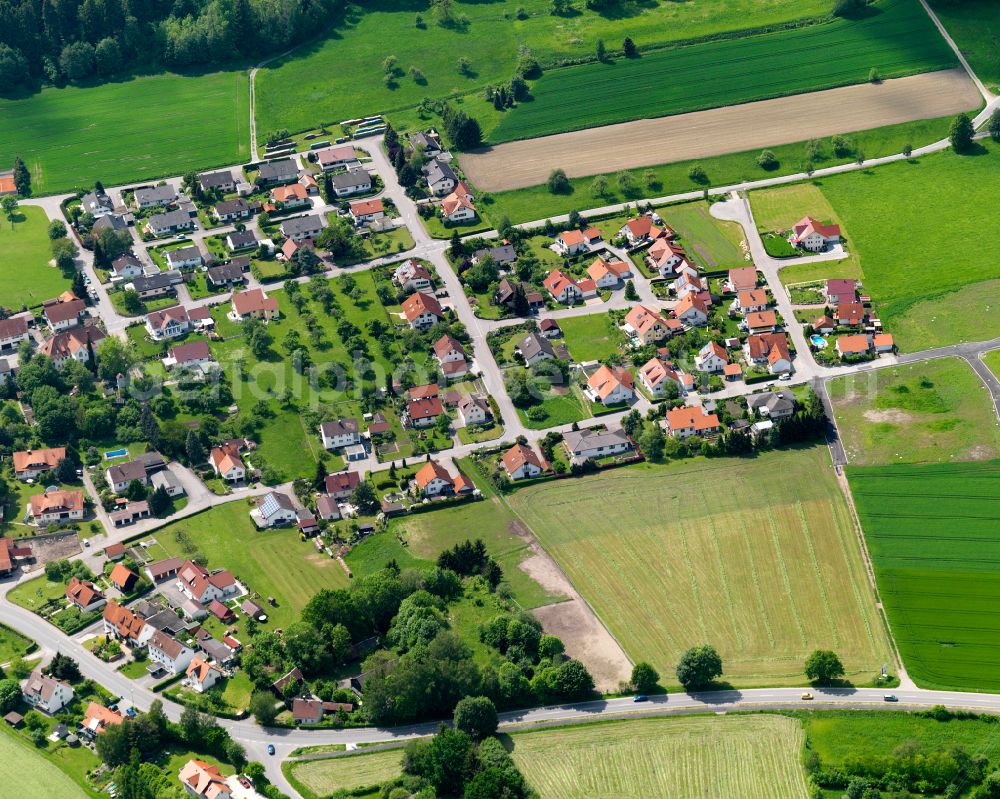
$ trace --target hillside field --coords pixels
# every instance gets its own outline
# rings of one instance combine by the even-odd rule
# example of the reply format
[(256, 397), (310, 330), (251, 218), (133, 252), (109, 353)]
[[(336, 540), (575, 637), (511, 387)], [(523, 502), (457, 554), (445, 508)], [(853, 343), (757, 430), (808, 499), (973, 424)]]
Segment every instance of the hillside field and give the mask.
[(632, 658), (649, 660), (670, 684), (679, 655), (691, 646), (710, 642), (723, 657), (726, 679), (743, 686), (801, 681), (803, 660), (814, 648), (834, 648), (841, 656), (851, 679), (865, 683), (890, 657), (861, 561), (857, 537), (823, 447), (767, 453), (748, 460), (718, 459), (633, 467), (598, 476), (526, 487), (510, 495), (509, 502)]
[(849, 463), (856, 465), (882, 465), (894, 463), (939, 462), (1000, 458), (1000, 427), (987, 389), (967, 363), (958, 358), (945, 358), (914, 364), (874, 370), (829, 381), (827, 385)]
[(859, 19), (834, 19), (818, 25), (741, 38), (734, 38), (648, 52), (635, 59), (621, 59), (551, 70), (530, 85), (532, 99), (503, 114), (498, 125), (486, 134), (491, 143), (530, 138), (576, 129), (735, 104), (868, 81), (869, 70), (875, 68), (883, 79), (947, 68), (956, 64), (954, 55), (916, 0), (883, 0), (874, 6), (871, 14)]
[[(804, 799), (808, 795), (799, 756), (805, 738), (799, 721), (786, 716), (752, 716), (643, 719), (569, 726), (555, 729), (515, 733), (507, 737), (513, 758), (540, 799), (586, 799), (590, 797), (614, 797), (618, 799), (699, 799), (711, 795), (762, 799), (773, 797)], [(322, 795), (339, 788), (350, 789), (386, 781), (400, 773), (401, 749), (298, 763), (288, 767), (295, 779), (315, 795)]]
[(0, 99), (0, 163), (6, 168), (19, 154), (31, 170), (34, 194), (63, 192), (92, 185), (95, 180), (111, 185), (151, 178), (181, 174), (189, 170), (238, 163), (249, 158), (249, 93), (246, 73), (222, 72), (197, 76), (165, 74), (90, 87), (47, 88), (25, 99)]
[(1000, 85), (1000, 60), (997, 56), (997, 42), (1000, 37), (1000, 5), (993, 0), (964, 0), (960, 4), (949, 0), (929, 0), (930, 5), (964, 54), (977, 76), (995, 91)]
[(58, 268), (48, 265), (51, 257), (50, 242), (47, 232), (49, 221), (45, 211), (40, 207), (20, 205), (13, 224), (3, 215), (0, 219), (0, 305), (18, 312), (23, 304), (32, 307), (56, 296), (70, 287), (70, 283)]
[[(829, 0), (700, 0), (698, 4), (629, 2), (601, 14), (575, 2), (573, 12), (562, 16), (551, 14), (551, 0), (522, 0), (516, 4), (457, 1), (452, 5), (460, 20), (447, 27), (436, 23), (426, 4), (400, 0), (377, 0), (348, 6), (344, 19), (334, 25), (325, 39), (296, 49), (294, 53), (261, 69), (256, 81), (258, 132), (283, 128), (295, 131), (366, 115), (414, 108), (425, 97), (440, 98), (477, 92), (488, 84), (511, 80), (521, 45), (527, 48), (544, 65), (594, 56), (597, 39), (603, 39), (611, 50), (619, 48), (627, 35), (640, 47), (713, 36), (756, 26), (769, 26), (829, 14)], [(402, 75), (387, 85), (382, 62), (390, 54), (397, 57)], [(460, 57), (469, 58), (470, 68), (462, 74), (457, 67)], [(409, 74), (411, 68), (419, 69), (422, 79)], [(421, 28), (415, 23), (418, 13), (422, 18)]]
[(995, 533), (1000, 503), (1000, 461), (991, 462), (847, 468), (847, 473), (876, 573), (880, 593), (907, 672), (923, 688), (1000, 692), (1000, 678), (995, 667), (1000, 647), (1000, 619), (996, 612), (996, 598), (1000, 589), (1000, 544)]
[[(1000, 237), (1000, 218), (994, 211), (1000, 172), (1000, 145), (984, 141), (977, 154), (960, 156), (948, 151), (913, 160), (814, 181), (850, 232), (850, 250), (861, 259), (865, 292), (871, 295), (885, 330), (894, 334), (897, 346), (903, 351), (916, 351), (965, 339), (984, 340), (997, 335), (987, 310), (1000, 305), (1000, 291), (992, 248), (984, 244)], [(970, 301), (970, 315), (952, 302), (951, 293), (968, 288), (963, 297)], [(938, 270), (919, 266), (944, 258)]]

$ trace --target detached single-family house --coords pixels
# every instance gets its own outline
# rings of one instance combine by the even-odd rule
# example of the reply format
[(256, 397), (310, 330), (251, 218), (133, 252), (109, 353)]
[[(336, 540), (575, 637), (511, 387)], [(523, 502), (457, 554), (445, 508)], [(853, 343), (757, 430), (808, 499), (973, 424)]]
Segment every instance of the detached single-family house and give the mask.
[(287, 210), (305, 206), (311, 206), (308, 189), (300, 183), (296, 182), (288, 185), (273, 188), (270, 193), (270, 199), (272, 204), (277, 207)]
[(163, 631), (157, 630), (150, 637), (147, 643), (147, 648), (150, 661), (158, 664), (171, 674), (179, 674), (185, 670), (194, 656), (194, 650)]
[(222, 445), (212, 448), (209, 459), (215, 473), (223, 479), (231, 483), (243, 481), (246, 477), (247, 471), (240, 454), (239, 448), (231, 442), (227, 442)]
[(565, 304), (572, 304), (585, 297), (583, 288), (572, 278), (559, 269), (553, 269), (546, 277), (543, 282), (544, 287), (556, 301)]
[(213, 191), (218, 191), (224, 194), (233, 192), (236, 188), (236, 183), (231, 171), (224, 170), (215, 172), (203, 173), (198, 176), (199, 185), (202, 190), (206, 192)]
[(355, 472), (348, 472), (344, 471), (327, 475), (324, 482), (325, 493), (333, 499), (341, 501), (350, 499), (355, 489), (360, 482), (360, 475)]
[(738, 292), (735, 308), (738, 312), (744, 315), (753, 312), (761, 312), (767, 310), (769, 304), (766, 291), (765, 289), (752, 289), (748, 290), (742, 290)]
[(214, 664), (207, 662), (199, 657), (194, 657), (188, 665), (185, 671), (184, 685), (199, 693), (203, 693), (214, 685), (225, 676), (222, 670)]
[(671, 320), (664, 317), (659, 312), (642, 305), (634, 305), (624, 319), (623, 329), (630, 338), (634, 339), (636, 343), (643, 346), (663, 340), (676, 333), (681, 332), (681, 324), (676, 320)]
[(747, 396), (747, 406), (750, 411), (757, 411), (760, 415), (773, 420), (778, 420), (792, 416), (796, 406), (794, 397), (790, 393), (782, 392), (764, 392)]
[(106, 597), (89, 581), (81, 580), (74, 576), (70, 580), (64, 592), (65, 596), (71, 604), (84, 613), (96, 611), (106, 604)]
[(721, 373), (729, 360), (728, 352), (723, 346), (714, 341), (709, 341), (700, 350), (695, 358), (695, 362), (696, 368), (700, 371), (710, 373)]
[(548, 339), (536, 333), (530, 333), (519, 341), (514, 350), (522, 356), (526, 365), (531, 366), (542, 361), (555, 359), (557, 355)]
[(250, 207), (246, 200), (242, 198), (235, 198), (237, 199), (223, 201), (216, 204), (213, 209), (214, 215), (219, 222), (233, 222), (241, 219), (245, 219), (249, 218), (251, 211)]
[(136, 209), (142, 210), (169, 205), (177, 200), (177, 193), (175, 189), (168, 184), (145, 188), (139, 188), (134, 191), (133, 199), (133, 203)]
[(464, 422), (466, 426), (473, 426), (486, 424), (492, 415), (488, 404), (485, 398), (478, 395), (464, 394), (458, 404), (458, 414)]
[(476, 265), (487, 255), (491, 257), (501, 270), (512, 268), (517, 259), (517, 254), (513, 245), (507, 241), (500, 245), (478, 250), (474, 252), (471, 260)]
[(674, 315), (677, 320), (687, 327), (697, 327), (707, 325), (708, 317), (708, 305), (697, 292), (690, 292), (674, 307)]
[(267, 321), (279, 317), (279, 308), (277, 299), (267, 296), (263, 289), (256, 288), (245, 291), (232, 293), (231, 302), (233, 316), (240, 321), (251, 318)]
[(425, 463), (417, 472), (414, 477), (414, 484), (417, 491), (425, 497), (432, 497), (447, 494), (471, 491), (472, 487), (465, 478), (460, 475), (456, 478), (452, 478), (448, 471), (438, 463), (432, 460)]
[(95, 220), (114, 213), (114, 204), (110, 197), (105, 193), (92, 192), (84, 195), (81, 199), (81, 209), (82, 213), (89, 213)]
[(523, 291), (529, 314), (544, 306), (544, 296), (529, 284), (504, 278), (498, 284), (494, 297), (494, 302), (499, 306), (514, 309), (517, 290)]
[(758, 281), (755, 267), (749, 266), (730, 269), (728, 273), (728, 277), (725, 288), (730, 292), (738, 293), (744, 291), (749, 291), (756, 289)]
[(339, 449), (360, 443), (359, 421), (355, 418), (345, 418), (321, 423), (319, 429), (323, 447), (328, 450)]
[(122, 282), (139, 276), (143, 274), (143, 265), (133, 253), (126, 253), (113, 260), (111, 266), (111, 282), (116, 285)]
[(668, 411), (666, 415), (665, 426), (670, 435), (676, 438), (685, 439), (693, 435), (697, 435), (706, 437), (715, 435), (721, 432), (721, 426), (717, 414), (707, 414), (701, 406), (683, 406)]
[(667, 278), (679, 273), (685, 267), (691, 267), (685, 252), (680, 246), (673, 243), (668, 238), (664, 237), (655, 241), (648, 250), (649, 258), (661, 277)]
[(127, 490), (133, 480), (144, 486), (148, 484), (147, 471), (144, 464), (137, 460), (110, 466), (105, 473), (108, 484), (115, 493), (120, 494)]
[(588, 252), (590, 248), (588, 243), (583, 233), (578, 230), (569, 230), (559, 234), (552, 247), (560, 254), (566, 257)]
[(428, 190), (435, 196), (442, 197), (451, 193), (460, 180), (448, 162), (442, 160), (434, 159), (423, 165), (421, 172), (428, 186)]
[(747, 313), (745, 319), (746, 329), (753, 334), (759, 334), (767, 332), (773, 332), (777, 326), (777, 317), (774, 310), (766, 310)]
[(824, 314), (812, 322), (811, 325), (814, 331), (821, 334), (830, 334), (836, 329), (836, 322), (828, 316)]
[(147, 221), (146, 228), (148, 232), (157, 237), (193, 229), (195, 225), (193, 219), (187, 211), (175, 210), (152, 215)]
[(225, 240), (227, 248), (231, 251), (235, 251), (255, 248), (259, 245), (255, 232), (251, 229), (247, 229), (242, 231), (234, 231), (228, 234)]
[(374, 187), (370, 173), (363, 169), (359, 169), (334, 175), (331, 179), (331, 183), (335, 196), (344, 197), (371, 191)]
[(834, 306), (849, 303), (858, 302), (857, 285), (856, 281), (849, 279), (831, 279), (826, 282), (825, 292), (828, 304)]
[(864, 322), (866, 318), (866, 313), (863, 305), (859, 302), (838, 304), (835, 313), (835, 318), (839, 327), (860, 327)]
[(847, 335), (837, 339), (835, 347), (839, 355), (843, 357), (854, 357), (866, 355), (870, 352), (871, 344), (867, 335)]
[(404, 422), (413, 428), (424, 428), (432, 426), (437, 418), (445, 412), (444, 408), (439, 398), (435, 396), (410, 400), (406, 406)]
[(878, 333), (873, 336), (872, 344), (876, 352), (881, 353), (891, 352), (895, 351), (895, 346), (893, 337), (891, 334), (883, 333)]
[(328, 171), (340, 169), (346, 169), (352, 166), (359, 167), (360, 165), (359, 158), (352, 145), (331, 147), (319, 150), (316, 154), (318, 164), (323, 171)]
[(86, 308), (85, 301), (74, 298), (65, 302), (54, 301), (50, 304), (43, 304), (42, 315), (52, 332), (59, 332), (80, 324), (80, 318)]
[(444, 315), (440, 304), (434, 296), (418, 291), (409, 296), (402, 304), (402, 311), (407, 321), (413, 329), (422, 330), (428, 329), (443, 319)]
[(650, 240), (656, 240), (669, 235), (668, 231), (654, 225), (651, 215), (644, 215), (638, 218), (630, 220), (619, 230), (619, 235), (626, 239), (629, 246), (636, 246)]
[(55, 490), (31, 497), (29, 501), (29, 516), (34, 523), (41, 526), (68, 521), (79, 520), (83, 518), (85, 509), (83, 490)]
[(442, 200), (441, 209), (443, 218), (448, 222), (454, 223), (473, 220), (477, 218), (477, 212), (472, 200), (472, 195), (465, 191), (456, 190), (448, 195)]
[[(113, 568), (109, 576), (109, 580), (114, 587), (126, 595), (132, 590), (139, 579), (139, 575), (121, 563), (117, 563)], [(133, 503), (136, 504), (144, 504), (148, 514), (148, 503)]]
[(218, 767), (199, 760), (192, 759), (185, 764), (179, 773), (179, 778), (190, 796), (207, 799), (232, 799), (232, 793), (229, 785), (220, 772)]
[(352, 202), (349, 207), (349, 212), (355, 225), (362, 225), (385, 217), (385, 213), (383, 201), (379, 198), (375, 199)]
[(785, 332), (777, 333), (751, 334), (744, 343), (744, 356), (751, 365), (766, 367), (771, 374), (779, 374), (791, 371), (791, 357)]
[(671, 287), (678, 299), (682, 299), (692, 292), (699, 294), (707, 289), (707, 282), (698, 276), (696, 271), (688, 269), (683, 269), (675, 280), (672, 282)]
[(516, 480), (531, 478), (540, 475), (544, 470), (540, 459), (533, 449), (525, 445), (518, 443), (505, 452), (502, 458), (502, 462), (509, 479)]
[(627, 264), (621, 261), (607, 261), (599, 257), (589, 266), (587, 271), (589, 276), (594, 282), (597, 288), (616, 288), (624, 280), (631, 277), (631, 269)]
[(216, 266), (209, 267), (206, 273), (206, 280), (209, 286), (213, 288), (231, 288), (238, 285), (243, 285), (248, 281), (245, 273), (239, 264), (234, 261), (229, 263)]
[(840, 244), (841, 230), (839, 225), (824, 225), (810, 216), (806, 216), (793, 226), (789, 241), (794, 246), (800, 247), (811, 252), (818, 252), (824, 250), (828, 246)]
[(635, 397), (634, 382), (632, 374), (627, 370), (619, 366), (610, 367), (602, 364), (588, 379), (586, 388), (584, 392), (592, 402), (599, 402), (606, 406), (610, 406), (628, 402)]
[(156, 628), (147, 624), (144, 617), (112, 600), (107, 602), (102, 615), (103, 632), (106, 637), (125, 642), (131, 647), (143, 648), (152, 635)]
[(425, 292), (433, 289), (433, 280), (430, 271), (424, 266), (414, 259), (409, 259), (398, 266), (393, 273), (393, 281), (404, 290)]
[(576, 431), (570, 431), (564, 434), (564, 444), (572, 459), (576, 461), (599, 458), (620, 454), (632, 450), (632, 445), (627, 436), (621, 429), (611, 430), (596, 430), (592, 428)]
[(165, 297), (175, 292), (175, 285), (184, 281), (177, 271), (169, 271), (136, 277), (129, 283), (124, 288), (135, 291), (141, 300)]
[(86, 708), (84, 717), (79, 729), (81, 735), (92, 742), (98, 735), (112, 726), (121, 725), (124, 721), (124, 717), (118, 712), (91, 700)]
[(94, 325), (87, 325), (57, 333), (52, 337), (44, 341), (38, 348), (38, 352), (49, 357), (57, 368), (61, 368), (70, 359), (86, 364), (91, 360), (91, 351), (96, 352), (100, 344), (106, 337), (103, 331)]
[(308, 215), (285, 220), (281, 224), (281, 232), (285, 237), (297, 242), (301, 242), (307, 239), (313, 239), (317, 237), (322, 233), (323, 227), (321, 217), (313, 215)]
[(74, 699), (74, 690), (68, 682), (44, 674), (37, 668), (25, 679), (21, 686), (22, 696), (24, 702), (33, 708), (50, 715), (57, 714)]
[(192, 600), (206, 605), (210, 601), (225, 599), (238, 593), (241, 588), (232, 573), (227, 570), (212, 572), (200, 564), (188, 559), (180, 568), (177, 573), (177, 587)]
[(170, 269), (186, 269), (198, 267), (203, 264), (203, 257), (197, 246), (188, 246), (166, 251), (165, 258)]
[(163, 360), (164, 366), (169, 370), (178, 367), (182, 367), (190, 369), (202, 369), (215, 364), (207, 341), (202, 340), (181, 344), (169, 349), (167, 355)]
[(271, 528), (279, 526), (295, 524), (298, 520), (295, 504), (289, 496), (279, 492), (273, 491), (257, 499), (255, 509), (251, 514), (259, 526)]
[(145, 327), (151, 338), (155, 340), (164, 340), (178, 337), (184, 335), (191, 330), (190, 319), (186, 310), (181, 304), (159, 311), (154, 311), (146, 316)]
[(298, 167), (295, 158), (284, 158), (260, 163), (256, 180), (259, 185), (270, 185), (294, 182), (298, 176)]
[(652, 396), (658, 398), (664, 395), (668, 385), (676, 385), (678, 389), (678, 394), (682, 396), (694, 388), (694, 380), (692, 376), (679, 371), (672, 365), (658, 357), (654, 357), (645, 363), (639, 370), (639, 378), (640, 382)]
[(15, 474), (18, 480), (23, 481), (36, 478), (40, 475), (56, 467), (60, 461), (66, 458), (66, 447), (57, 447), (47, 449), (20, 451), (14, 452), (12, 456)]

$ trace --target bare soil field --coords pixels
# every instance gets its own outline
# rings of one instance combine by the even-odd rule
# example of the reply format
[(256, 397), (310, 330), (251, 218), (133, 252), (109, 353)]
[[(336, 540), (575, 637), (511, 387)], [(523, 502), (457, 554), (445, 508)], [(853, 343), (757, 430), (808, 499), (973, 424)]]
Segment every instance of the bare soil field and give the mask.
[(977, 107), (982, 99), (963, 69), (954, 69), (921, 74), (874, 84), (869, 83), (703, 111), (612, 125), (509, 143), (461, 156), (460, 162), (468, 178), (479, 190), (497, 192), (543, 184), (553, 168), (562, 168), (570, 178), (733, 153), (959, 113)]

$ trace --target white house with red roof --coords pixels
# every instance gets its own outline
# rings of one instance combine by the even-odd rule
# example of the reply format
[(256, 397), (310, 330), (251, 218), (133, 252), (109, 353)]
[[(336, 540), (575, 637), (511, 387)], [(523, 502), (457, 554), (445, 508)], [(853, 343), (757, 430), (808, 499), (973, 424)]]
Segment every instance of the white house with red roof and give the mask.
[(617, 260), (611, 262), (599, 257), (587, 268), (587, 273), (598, 289), (612, 289), (618, 287), (624, 279), (631, 278), (631, 270), (628, 264)]
[(648, 361), (640, 368), (638, 374), (640, 382), (651, 395), (658, 398), (664, 395), (668, 386), (672, 384), (677, 386), (679, 394), (683, 396), (694, 388), (694, 380), (692, 376), (677, 370), (673, 365), (658, 357), (654, 357)]
[(619, 366), (610, 367), (606, 365), (602, 366), (589, 377), (584, 393), (593, 402), (599, 402), (606, 406), (610, 406), (628, 402), (635, 397), (634, 378), (629, 371)]
[(699, 293), (691, 292), (682, 298), (673, 311), (675, 318), (684, 325), (688, 327), (697, 327), (707, 325), (709, 309), (708, 305)]
[(444, 315), (440, 304), (434, 296), (418, 291), (409, 296), (402, 304), (402, 313), (412, 328), (419, 330), (426, 330), (443, 319)]
[(670, 277), (676, 274), (685, 266), (691, 267), (685, 251), (666, 237), (662, 237), (653, 242), (648, 251), (648, 256), (652, 263), (653, 267), (657, 270), (661, 277)]
[(812, 252), (819, 252), (830, 246), (839, 244), (841, 239), (841, 230), (839, 225), (824, 225), (810, 216), (806, 216), (793, 226), (789, 239), (791, 244)]
[(753, 334), (747, 337), (743, 347), (745, 359), (752, 365), (766, 368), (773, 374), (778, 374), (790, 372), (792, 367), (790, 351), (788, 346), (786, 334), (782, 332), (774, 333)]
[(546, 277), (542, 283), (545, 288), (556, 301), (565, 304), (572, 304), (586, 296), (583, 287), (575, 280), (559, 269), (553, 269)]
[(668, 411), (663, 425), (671, 436), (683, 440), (693, 435), (706, 436), (712, 436), (721, 432), (721, 424), (716, 414), (707, 414), (701, 406), (684, 406)]
[(523, 444), (517, 443), (504, 453), (502, 460), (506, 472), (510, 480), (525, 479), (535, 477), (542, 473), (543, 467), (541, 460), (534, 450)]
[(721, 373), (729, 360), (728, 352), (723, 346), (714, 341), (708, 341), (701, 349), (695, 357), (695, 362), (696, 368), (700, 371), (710, 373)]

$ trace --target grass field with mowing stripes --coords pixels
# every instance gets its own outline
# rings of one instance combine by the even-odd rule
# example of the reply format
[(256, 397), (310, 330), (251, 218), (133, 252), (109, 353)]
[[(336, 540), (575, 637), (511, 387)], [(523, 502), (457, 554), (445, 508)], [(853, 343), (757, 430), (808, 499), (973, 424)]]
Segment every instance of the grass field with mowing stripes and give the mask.
[(54, 193), (92, 185), (96, 179), (110, 185), (184, 173), (190, 170), (241, 162), (249, 157), (249, 95), (247, 75), (239, 72), (223, 72), (198, 76), (165, 74), (90, 87), (47, 88), (24, 99), (0, 100), (0, 165), (8, 166), (19, 154), (31, 170), (33, 193)]
[[(0, 733), (0, 784), (5, 786), (4, 795), (23, 799), (87, 799), (88, 794), (48, 758), (39, 753), (29, 742), (12, 731), (6, 730)], [(59, 760), (70, 750), (61, 747), (59, 754), (51, 756)]]
[(995, 600), (1000, 593), (1000, 544), (996, 532), (1000, 508), (1000, 461), (978, 463), (849, 467), (847, 472), (876, 573), (882, 599), (908, 674), (923, 688), (1000, 692), (1000, 675), (995, 668), (1000, 651), (1000, 618)]
[(640, 58), (549, 70), (531, 85), (532, 99), (505, 113), (487, 137), (492, 144), (589, 127), (722, 106), (864, 82), (875, 67), (882, 79), (953, 67), (956, 58), (916, 0), (885, 0), (873, 6), (872, 13), (861, 19), (837, 19), (818, 25), (743, 38), (729, 39), (643, 53)]
[(20, 205), (13, 224), (4, 216), (0, 221), (0, 305), (19, 311), (22, 304), (32, 307), (41, 305), (43, 301), (53, 298), (70, 287), (70, 283), (58, 268), (48, 265), (51, 257), (50, 242), (47, 231), (49, 221), (44, 209), (37, 207)]
[(633, 659), (650, 660), (669, 684), (680, 654), (691, 646), (711, 642), (723, 657), (726, 678), (742, 686), (802, 681), (802, 663), (812, 649), (831, 648), (839, 653), (851, 678), (865, 683), (888, 658), (887, 643), (874, 611), (874, 598), (864, 573), (857, 538), (824, 447), (764, 454), (751, 460), (698, 460), (661, 466), (639, 466), (593, 477), (532, 486), (516, 492), (508, 500)]
[[(511, 734), (507, 739), (514, 760), (540, 799), (589, 799), (593, 797), (613, 797), (617, 799), (701, 799), (712, 796), (752, 799), (804, 799), (808, 795), (799, 757), (805, 739), (800, 722), (790, 717), (752, 716), (645, 719), (589, 724)], [(398, 749), (294, 764), (289, 767), (295, 779), (315, 795), (386, 782), (401, 773), (402, 750)]]

